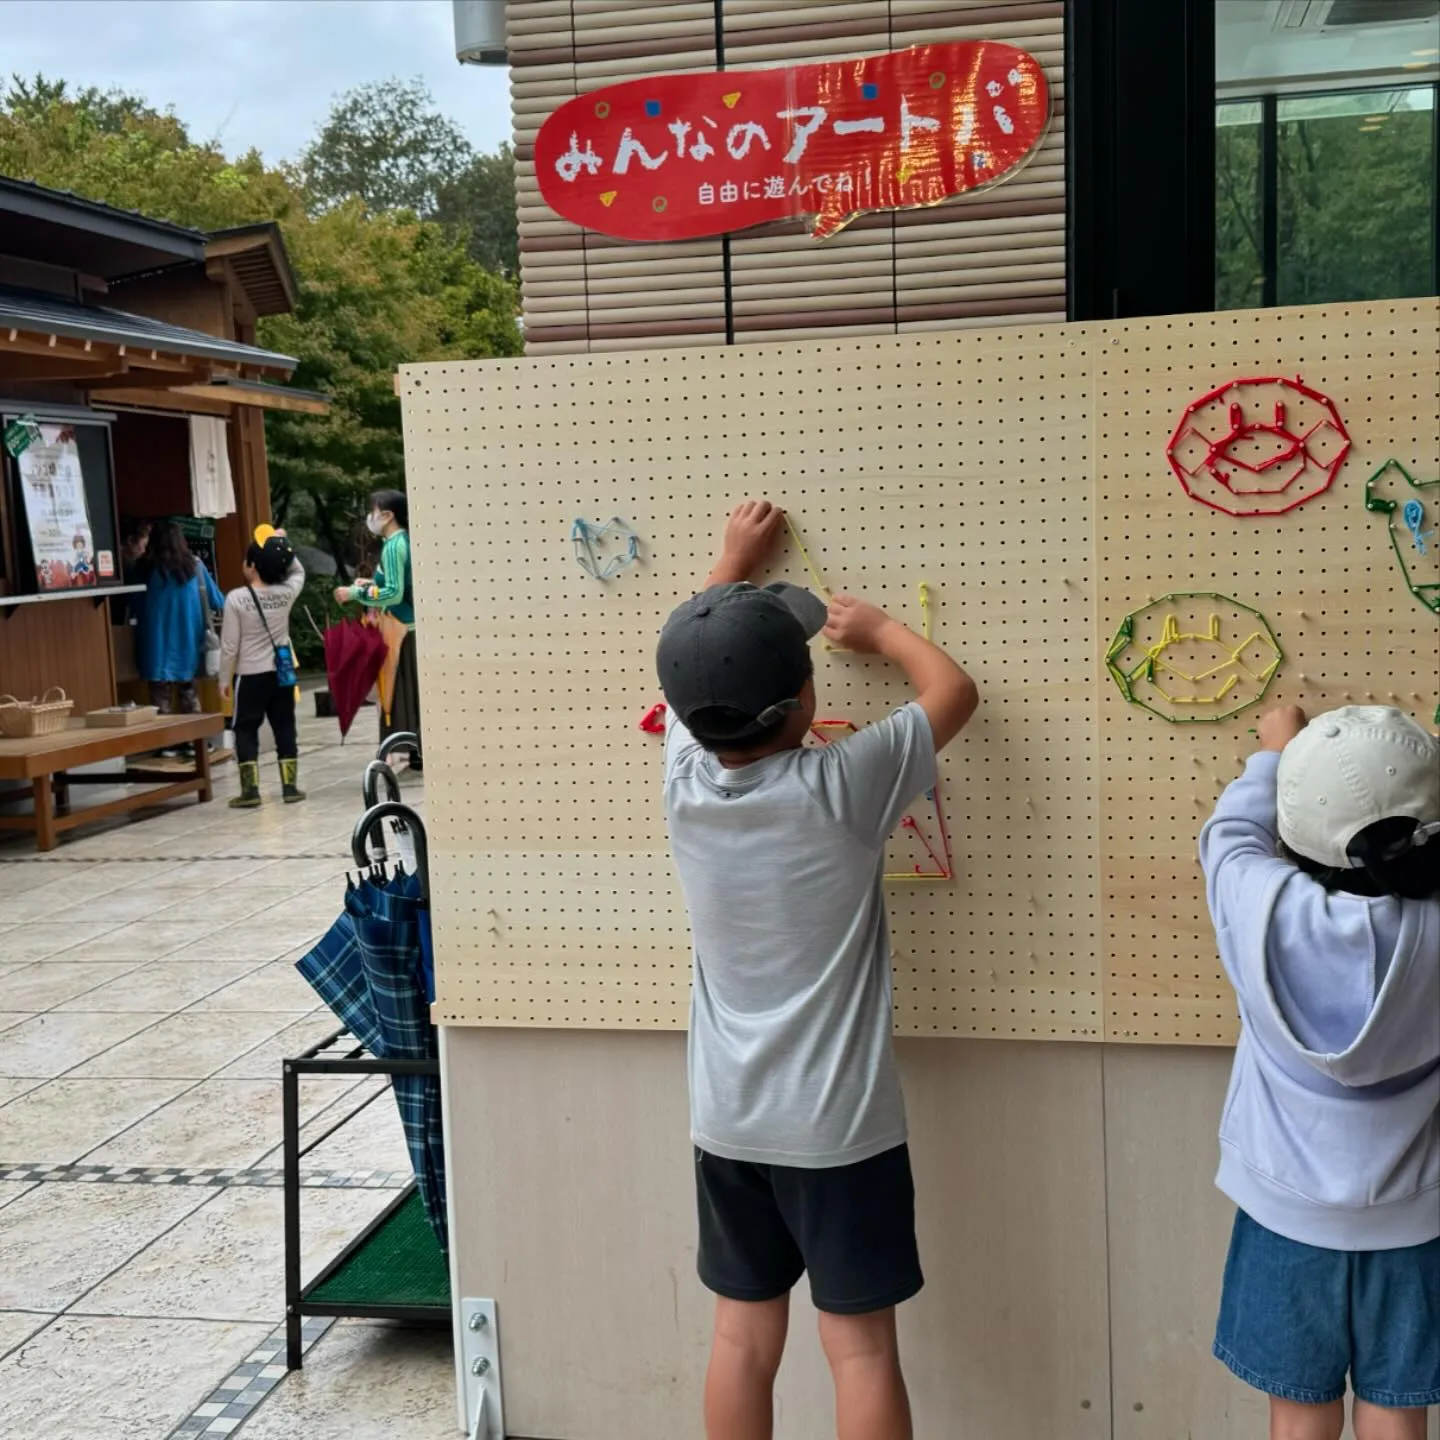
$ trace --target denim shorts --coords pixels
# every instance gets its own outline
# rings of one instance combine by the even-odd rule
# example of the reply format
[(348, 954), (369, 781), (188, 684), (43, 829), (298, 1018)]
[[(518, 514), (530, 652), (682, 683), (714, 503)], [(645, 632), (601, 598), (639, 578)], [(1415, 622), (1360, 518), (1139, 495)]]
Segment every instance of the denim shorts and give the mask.
[(1345, 1395), (1348, 1378), (1356, 1396), (1380, 1407), (1411, 1408), (1440, 1403), (1440, 1239), (1414, 1247), (1374, 1251), (1340, 1251), (1308, 1246), (1273, 1233), (1242, 1212), (1238, 1212), (1226, 1266), (1214, 1354), (1242, 1380), (1269, 1395), (1303, 1404), (1329, 1404)]

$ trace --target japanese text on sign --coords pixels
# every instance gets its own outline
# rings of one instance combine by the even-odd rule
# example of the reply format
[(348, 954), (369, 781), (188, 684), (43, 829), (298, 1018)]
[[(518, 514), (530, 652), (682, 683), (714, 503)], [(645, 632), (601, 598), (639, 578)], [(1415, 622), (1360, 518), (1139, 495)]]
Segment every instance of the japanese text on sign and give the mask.
[(815, 215), (814, 235), (829, 236), (864, 211), (934, 205), (952, 195), (998, 183), (1025, 161), (1043, 136), (1049, 113), (1049, 89), (1039, 62), (1016, 47), (990, 42), (962, 42), (787, 69), (660, 77), (611, 86), (568, 101), (547, 119), (536, 138), (535, 161), (541, 192), (553, 210), (575, 223), (621, 238), (652, 241), (694, 238), (802, 215)]

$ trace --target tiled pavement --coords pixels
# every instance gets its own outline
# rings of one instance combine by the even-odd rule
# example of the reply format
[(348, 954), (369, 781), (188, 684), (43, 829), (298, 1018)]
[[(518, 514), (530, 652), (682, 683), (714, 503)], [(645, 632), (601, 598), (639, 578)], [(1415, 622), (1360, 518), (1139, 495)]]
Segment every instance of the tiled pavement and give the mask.
[[(280, 1061), (337, 1028), (292, 964), (337, 915), (364, 765), (373, 753), (373, 712), (364, 712), (342, 748), (333, 721), (302, 720), (302, 776), (309, 802), (282, 808), (272, 762), (266, 761), (267, 804), (258, 812), (229, 811), (235, 767), (219, 768), (216, 802), (201, 807), (188, 798), (140, 819), (76, 830), (51, 855), (37, 856), (16, 837), (0, 839), (0, 1434), (38, 1440), (144, 1440), (239, 1433), (246, 1439), (440, 1440), (457, 1432), (448, 1334), (357, 1322), (313, 1322), (306, 1370), (286, 1378), (274, 1332), (283, 1318)], [(305, 1158), (304, 1246), (307, 1274), (328, 1259), (393, 1195), (409, 1167), (394, 1107), (385, 1096)], [(316, 1135), (356, 1107), (377, 1083), (325, 1077), (302, 1084), (303, 1118)], [(408, 802), (424, 797), (419, 777), (401, 776)]]

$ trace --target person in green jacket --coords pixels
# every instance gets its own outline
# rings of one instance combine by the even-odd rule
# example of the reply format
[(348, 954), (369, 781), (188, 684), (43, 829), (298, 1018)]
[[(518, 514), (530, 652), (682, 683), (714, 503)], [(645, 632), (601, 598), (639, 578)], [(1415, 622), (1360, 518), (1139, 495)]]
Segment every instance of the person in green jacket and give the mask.
[[(405, 494), (391, 489), (374, 492), (365, 524), (372, 535), (384, 539), (380, 559), (372, 579), (337, 588), (333, 595), (338, 604), (357, 602), (367, 607), (383, 610), (404, 625), (406, 633), (400, 647), (388, 720), (381, 714), (381, 741), (392, 733), (409, 731), (420, 737), (421, 727), (418, 681), (418, 661), (413, 600), (413, 582), (408, 529), (408, 508)], [(421, 771), (422, 759), (418, 752), (410, 758), (410, 770)]]

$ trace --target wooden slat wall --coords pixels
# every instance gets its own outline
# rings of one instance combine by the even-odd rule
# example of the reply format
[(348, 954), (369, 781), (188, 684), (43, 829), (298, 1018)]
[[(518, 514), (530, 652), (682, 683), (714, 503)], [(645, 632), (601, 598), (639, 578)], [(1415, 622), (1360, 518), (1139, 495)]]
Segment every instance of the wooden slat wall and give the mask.
[(788, 65), (957, 40), (992, 39), (1024, 47), (1044, 64), (1052, 89), (1052, 128), (1023, 171), (994, 189), (955, 198), (930, 209), (864, 216), (829, 241), (814, 241), (805, 222), (785, 222), (739, 232), (730, 238), (728, 316), (725, 245), (718, 239), (655, 246), (612, 240), (563, 221), (541, 201), (532, 161), (534, 136), (546, 116), (571, 96), (622, 80), (718, 67), (713, 0), (660, 5), (634, 0), (514, 0), (507, 6), (519, 188), (523, 300), (528, 354), (706, 344), (747, 341), (887, 333), (1064, 319), (1066, 304), (1065, 247), (1063, 0), (806, 0), (724, 0), (722, 42), (725, 68), (746, 69)]
[(511, 58), (522, 265), (522, 289), (527, 350), (533, 354), (670, 345), (724, 344), (726, 337), (722, 241), (718, 238), (664, 245), (645, 245), (611, 240), (560, 219), (541, 199), (533, 165), (533, 139), (545, 117), (572, 95), (657, 74), (716, 69), (714, 6), (710, 0), (659, 5), (635, 0), (520, 0), (507, 6), (507, 32)]

